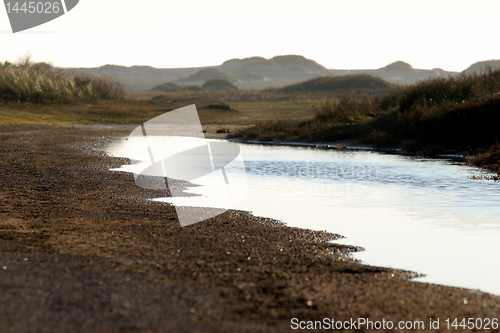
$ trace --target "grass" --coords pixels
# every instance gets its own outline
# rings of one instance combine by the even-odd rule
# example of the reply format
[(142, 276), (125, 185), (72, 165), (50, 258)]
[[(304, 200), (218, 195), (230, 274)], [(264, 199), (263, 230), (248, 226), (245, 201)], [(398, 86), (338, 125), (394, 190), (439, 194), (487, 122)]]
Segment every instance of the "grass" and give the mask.
[(229, 104), (221, 103), (213, 103), (205, 106), (202, 108), (209, 109), (223, 110), (230, 111), (235, 111)]
[(287, 140), (336, 140), (340, 138), (355, 138), (365, 142), (383, 145), (396, 145), (406, 140), (412, 140), (422, 148), (431, 144), (447, 148), (461, 149), (469, 147), (479, 147), (489, 143), (493, 144), (498, 135), (498, 119), (500, 112), (496, 112), (500, 98), (500, 71), (477, 75), (432, 79), (410, 86), (402, 86), (384, 97), (366, 98), (356, 98), (348, 94), (336, 100), (326, 100), (313, 107), (315, 118), (304, 121), (277, 121), (273, 124), (265, 123), (258, 124), (254, 128), (236, 133), (247, 139), (259, 139), (260, 135), (273, 136), (272, 127), (279, 137), (284, 133), (290, 133)]
[(366, 98), (358, 99), (350, 95), (345, 95), (336, 101), (330, 100), (320, 101), (312, 106), (311, 113), (312, 118), (301, 119), (286, 117), (272, 121), (263, 121), (259, 122), (254, 126), (236, 132), (231, 136), (240, 137), (251, 140), (278, 141), (288, 140), (314, 141), (339, 140), (346, 137), (346, 131), (352, 132), (356, 125), (371, 118), (373, 109), (372, 100)]
[(117, 82), (107, 77), (101, 76), (77, 74), (66, 70), (54, 68), (50, 65), (44, 63), (32, 64), (29, 59), (25, 59), (22, 63), (14, 64), (7, 62), (0, 64), (0, 101), (7, 102), (25, 102), (39, 104), (62, 104), (73, 103), (83, 101), (94, 101), (100, 99), (120, 99), (124, 97), (124, 90)]
[(348, 92), (353, 95), (361, 97), (366, 96), (378, 96), (392, 91), (395, 87), (394, 85), (380, 78), (365, 74), (360, 74), (356, 75), (334, 76), (320, 77), (294, 84), (280, 88), (270, 89), (283, 93), (303, 92), (322, 93), (326, 95), (334, 95), (338, 97)]
[[(101, 99), (87, 101), (82, 100), (71, 103), (38, 103), (11, 101), (0, 101), (0, 124), (38, 123), (67, 124), (81, 123), (86, 124), (100, 123), (109, 124), (139, 124), (165, 112), (196, 103), (202, 124), (235, 125), (251, 125), (258, 121), (268, 121), (281, 118), (302, 119), (302, 120), (314, 118), (313, 106), (321, 101), (320, 99), (300, 100), (293, 99), (289, 100), (268, 101), (244, 99), (240, 101), (230, 93), (222, 92), (209, 93), (205, 92), (196, 93), (189, 92), (168, 94), (160, 93), (134, 93), (126, 94), (124, 99), (113, 100)], [(204, 108), (212, 104), (215, 108)], [(152, 100), (156, 95), (161, 97)]]
[(331, 141), (352, 139), (384, 147), (400, 146), (408, 150), (435, 153), (451, 150), (470, 153), (476, 155), (467, 162), (478, 165), (487, 165), (493, 170), (500, 172), (500, 77), (500, 71), (490, 71), (480, 74), (426, 80), (411, 86), (401, 86), (386, 95), (373, 97), (347, 94), (335, 99), (325, 99), (324, 94), (306, 93), (286, 93), (268, 90), (256, 91), (145, 93), (124, 94), (122, 87), (112, 80), (103, 77), (79, 75), (44, 64), (31, 64), (28, 60), (14, 65), (7, 63), (0, 66), (0, 124), (38, 123), (57, 124), (139, 124), (165, 112), (191, 104), (197, 104), (202, 124), (216, 124), (225, 129), (230, 125), (253, 125), (234, 132), (230, 136), (265, 141)]
[(223, 92), (190, 92), (168, 93), (134, 93), (129, 95), (128, 98), (140, 101), (148, 101), (160, 107), (164, 105), (178, 105), (178, 107), (193, 104), (197, 105), (200, 117), (202, 123), (206, 124), (243, 125), (252, 125), (259, 121), (270, 121), (281, 118), (305, 120), (314, 118), (313, 106), (323, 101), (323, 97), (312, 94), (280, 94), (275, 92), (261, 91), (225, 91)]
[(0, 124), (140, 124), (165, 112), (177, 108), (174, 106), (170, 107), (158, 108), (157, 106), (141, 102), (126, 100), (98, 100), (91, 103), (83, 103), (61, 104), (56, 105), (25, 103), (11, 102), (0, 103)]
[(28, 57), (15, 64), (5, 63), (0, 65), (0, 124), (40, 123), (55, 124), (81, 123), (85, 124), (96, 123), (139, 124), (165, 112), (190, 104), (196, 103), (200, 106), (207, 105), (215, 108), (199, 110), (203, 123), (221, 124), (228, 123), (239, 123), (243, 120), (252, 117), (244, 113), (237, 112), (228, 104), (223, 102), (229, 99), (235, 101), (235, 96), (229, 95), (224, 92), (218, 93), (195, 93), (189, 92), (168, 95), (155, 93), (133, 94), (126, 95), (122, 87), (113, 80), (102, 76), (93, 76), (74, 73), (63, 69), (58, 69), (43, 63), (33, 64)]
[(492, 179), (499, 180), (500, 172), (500, 143), (497, 143), (485, 149), (481, 149), (478, 154), (474, 156), (467, 159), (470, 164), (481, 166), (487, 166), (491, 170), (497, 173), (498, 176), (493, 176)]
[(500, 71), (490, 71), (481, 74), (463, 75), (455, 77), (430, 79), (411, 86), (400, 86), (393, 92), (383, 97), (367, 98), (356, 98), (348, 94), (337, 100), (327, 100), (314, 107), (315, 118), (307, 120), (277, 120), (273, 122), (262, 122), (253, 127), (237, 131), (231, 135), (245, 139), (273, 141), (295, 140), (306, 141), (333, 141), (347, 139), (354, 139), (359, 141), (384, 147), (402, 147), (410, 151), (418, 151), (426, 153), (439, 153), (449, 151), (458, 151), (479, 154), (477, 158), (468, 161), (477, 165), (488, 164), (492, 170), (498, 170), (500, 155), (497, 143), (500, 139)]

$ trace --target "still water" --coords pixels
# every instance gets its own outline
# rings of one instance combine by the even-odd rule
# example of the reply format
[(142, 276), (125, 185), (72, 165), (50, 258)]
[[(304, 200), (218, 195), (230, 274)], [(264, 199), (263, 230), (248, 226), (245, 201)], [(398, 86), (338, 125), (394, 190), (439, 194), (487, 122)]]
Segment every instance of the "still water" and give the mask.
[[(482, 170), (445, 159), (432, 159), (368, 151), (344, 151), (282, 146), (275, 146), (239, 143), (245, 167), (249, 195), (236, 208), (249, 211), (255, 215), (278, 219), (290, 226), (327, 231), (340, 234), (346, 237), (335, 242), (363, 247), (365, 251), (354, 253), (353, 257), (366, 264), (404, 269), (426, 274), (414, 280), (475, 289), (500, 295), (500, 183), (467, 179), (471, 174), (484, 174)], [(203, 206), (203, 197), (165, 198), (160, 200), (178, 205)], [(126, 147), (127, 140), (117, 140), (105, 149), (114, 156), (129, 157)], [(192, 193), (202, 193), (199, 188), (191, 188)], [(129, 166), (121, 171), (130, 171), (133, 167)]]

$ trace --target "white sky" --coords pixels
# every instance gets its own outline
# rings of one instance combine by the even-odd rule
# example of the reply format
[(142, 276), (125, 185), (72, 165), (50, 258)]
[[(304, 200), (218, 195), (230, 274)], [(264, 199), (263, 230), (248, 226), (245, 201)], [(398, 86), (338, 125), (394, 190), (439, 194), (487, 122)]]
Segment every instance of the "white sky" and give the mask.
[(150, 65), (156, 67), (188, 67), (218, 65), (228, 59), (255, 56), (269, 57), (286, 54), (301, 54), (329, 68), (346, 69), (379, 68), (399, 59), (408, 62), (416, 68), (438, 68), (460, 71), (479, 60), (500, 59), (500, 46), (498, 42), (500, 34), (500, 0), (342, 0), (310, 0), (304, 1), (280, 0), (80, 0), (79, 4), (67, 14), (55, 20), (21, 33), (12, 34), (5, 8), (0, 7), (0, 61), (15, 60), (29, 51), (35, 61), (46, 61), (62, 67), (92, 67), (107, 64), (130, 65)]

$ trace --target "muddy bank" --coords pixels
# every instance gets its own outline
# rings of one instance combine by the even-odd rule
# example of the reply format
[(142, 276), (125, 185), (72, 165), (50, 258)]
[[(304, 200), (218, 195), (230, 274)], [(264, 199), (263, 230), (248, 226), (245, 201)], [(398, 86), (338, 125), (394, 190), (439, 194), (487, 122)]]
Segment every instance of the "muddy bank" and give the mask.
[(326, 243), (337, 235), (285, 227), (272, 220), (250, 216), (244, 212), (230, 211), (207, 221), (184, 228), (180, 227), (173, 207), (143, 199), (166, 194), (136, 187), (132, 175), (107, 170), (129, 162), (124, 159), (107, 157), (101, 152), (88, 148), (107, 141), (110, 137), (128, 135), (131, 128), (111, 128), (19, 125), (15, 126), (0, 126), (0, 169), (2, 185), (0, 191), (0, 332), (291, 332), (291, 318), (307, 320), (366, 318), (373, 320), (422, 320), (427, 323), (430, 318), (441, 318), (441, 331), (445, 330), (444, 318), (496, 318), (500, 312), (500, 297), (469, 290), (407, 281), (413, 273), (353, 263), (344, 253), (355, 248)]

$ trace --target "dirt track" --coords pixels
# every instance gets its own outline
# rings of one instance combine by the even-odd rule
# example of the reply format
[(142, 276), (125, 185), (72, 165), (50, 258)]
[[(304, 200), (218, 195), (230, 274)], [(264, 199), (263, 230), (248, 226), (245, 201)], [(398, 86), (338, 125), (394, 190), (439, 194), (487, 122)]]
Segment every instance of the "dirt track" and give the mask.
[(441, 318), (441, 331), (445, 329), (445, 318), (500, 318), (500, 297), (469, 290), (413, 282), (403, 279), (411, 273), (353, 263), (343, 253), (350, 248), (324, 242), (336, 235), (284, 227), (275, 222), (236, 211), (229, 211), (213, 219), (184, 228), (180, 227), (173, 207), (143, 200), (158, 193), (136, 187), (132, 175), (107, 170), (129, 161), (110, 157), (88, 147), (105, 142), (109, 137), (129, 134), (130, 128), (108, 128), (21, 125), (0, 127), (0, 332), (290, 332), (292, 317), (307, 320), (366, 318), (373, 320), (422, 320), (427, 324), (430, 318)]

